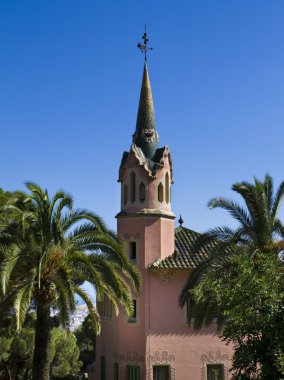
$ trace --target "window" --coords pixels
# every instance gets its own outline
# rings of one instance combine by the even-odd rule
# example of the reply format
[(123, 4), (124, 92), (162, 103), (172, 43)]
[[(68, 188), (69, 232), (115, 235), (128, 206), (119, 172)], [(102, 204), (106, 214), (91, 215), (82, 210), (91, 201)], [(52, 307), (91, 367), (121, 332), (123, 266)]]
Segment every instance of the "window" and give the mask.
[(106, 295), (104, 295), (102, 301), (98, 301), (97, 304), (97, 309), (100, 316), (102, 320), (111, 320), (112, 318), (112, 303)]
[(119, 378), (118, 365), (117, 361), (115, 364), (114, 362), (114, 380), (118, 380)]
[(128, 188), (127, 184), (124, 184), (123, 195), (124, 205), (127, 203), (128, 199)]
[(145, 185), (142, 181), (139, 188), (139, 197), (141, 202), (144, 202), (146, 198), (146, 190)]
[(153, 366), (153, 380), (170, 380), (169, 370), (169, 366)]
[(129, 243), (129, 259), (133, 261), (136, 261), (136, 255), (137, 251), (136, 246), (136, 242), (132, 242), (134, 241), (130, 242)]
[(136, 198), (136, 176), (134, 172), (132, 172), (130, 176), (130, 198), (131, 202), (135, 202)]
[(216, 364), (212, 365), (207, 365), (207, 380), (223, 380), (223, 365), (219, 364)]
[(134, 298), (132, 301), (133, 301), (133, 312), (132, 316), (128, 318), (128, 323), (136, 323), (137, 321), (137, 302)]
[(165, 180), (165, 185), (166, 199), (166, 203), (169, 203), (170, 201), (170, 190), (169, 175), (170, 174), (166, 173)]
[(126, 370), (127, 377), (126, 375), (127, 380), (140, 380), (140, 367), (138, 366), (131, 365), (127, 365), (126, 368), (127, 372)]
[(164, 196), (164, 192), (162, 183), (161, 182), (158, 186), (158, 200), (161, 204), (163, 202)]
[(106, 367), (105, 356), (101, 356), (100, 365), (100, 380), (106, 380)]

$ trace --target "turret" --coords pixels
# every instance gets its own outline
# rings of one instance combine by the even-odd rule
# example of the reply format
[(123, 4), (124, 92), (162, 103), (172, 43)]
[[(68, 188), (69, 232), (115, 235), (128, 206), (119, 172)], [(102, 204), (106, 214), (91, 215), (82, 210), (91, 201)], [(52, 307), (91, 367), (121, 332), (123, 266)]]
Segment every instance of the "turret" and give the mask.
[(124, 152), (119, 171), (119, 182), (121, 182), (121, 211), (117, 216), (126, 216), (142, 214), (160, 215), (174, 218), (174, 214), (171, 211), (171, 184), (173, 183), (172, 174), (172, 164), (169, 147), (158, 148), (159, 139), (155, 124), (155, 119), (153, 102), (151, 88), (147, 66), (145, 61), (144, 66), (136, 126), (132, 144), (129, 152)]

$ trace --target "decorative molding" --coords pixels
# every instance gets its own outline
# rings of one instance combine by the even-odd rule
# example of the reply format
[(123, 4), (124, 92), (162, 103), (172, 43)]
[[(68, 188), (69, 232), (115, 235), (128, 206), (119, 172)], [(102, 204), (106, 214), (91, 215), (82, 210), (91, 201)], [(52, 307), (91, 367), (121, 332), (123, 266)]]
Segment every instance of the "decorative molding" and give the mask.
[(228, 380), (229, 378), (229, 362), (228, 364), (229, 358), (229, 354), (225, 353), (220, 350), (216, 350), (215, 352), (211, 351), (209, 351), (201, 356), (202, 367), (201, 368), (201, 380), (206, 380), (207, 378), (207, 365), (214, 364), (219, 364), (223, 365), (224, 374), (224, 380)]
[(132, 238), (136, 240), (140, 238), (140, 233), (133, 234), (131, 235), (127, 233), (124, 234), (124, 239), (126, 240), (130, 240)]
[(172, 354), (166, 351), (158, 352), (160, 351), (156, 351), (152, 354), (148, 353), (146, 356), (146, 365), (147, 369), (146, 376), (146, 380), (152, 380), (153, 370), (152, 371), (153, 365), (168, 365), (170, 368), (170, 378), (171, 380), (175, 380), (176, 378), (176, 370), (174, 366), (173, 367), (175, 360), (175, 355)]
[(121, 354), (120, 357), (120, 361), (125, 362), (128, 364), (137, 365), (140, 363), (142, 363), (145, 361), (145, 357), (142, 355), (139, 356), (138, 352), (136, 351), (128, 351), (124, 354)]
[(127, 365), (135, 365), (140, 367), (140, 378), (144, 378), (145, 373), (144, 368), (145, 358), (143, 355), (139, 355), (137, 351), (128, 351), (124, 354), (121, 354), (119, 358), (120, 360), (120, 367), (119, 371), (121, 380), (126, 378), (126, 369)]
[(174, 280), (175, 272), (171, 270), (160, 270), (158, 271), (157, 272), (161, 280), (165, 282), (172, 282), (173, 278)]

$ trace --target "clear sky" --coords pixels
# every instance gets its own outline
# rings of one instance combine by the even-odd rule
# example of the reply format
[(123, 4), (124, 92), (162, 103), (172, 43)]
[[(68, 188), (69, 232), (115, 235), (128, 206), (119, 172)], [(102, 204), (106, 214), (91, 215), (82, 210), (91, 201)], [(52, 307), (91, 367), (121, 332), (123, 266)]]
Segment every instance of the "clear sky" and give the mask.
[(51, 193), (62, 187), (74, 195), (76, 207), (87, 207), (101, 215), (112, 229), (116, 226), (114, 216), (119, 210), (118, 168), (123, 151), (129, 149), (135, 127), (144, 57), (135, 46), (143, 33), (144, 23), (148, 25), (149, 43), (154, 49), (149, 56), (149, 71), (155, 106), (157, 128), (160, 136), (160, 146), (168, 144), (172, 153), (175, 183), (172, 190), (172, 208), (177, 215), (182, 214), (187, 227), (200, 231), (222, 224), (230, 224), (230, 217), (221, 211), (209, 211), (206, 206), (209, 198), (220, 195), (235, 197), (229, 187), (236, 181), (253, 179), (254, 174), (261, 179), (268, 171), (273, 177), (277, 186), (284, 177), (283, 163), (284, 155), (284, 0), (188, 0), (184, 1), (88, 0), (0, 0), (0, 186), (7, 190), (23, 189), (25, 181), (32, 180), (49, 189)]

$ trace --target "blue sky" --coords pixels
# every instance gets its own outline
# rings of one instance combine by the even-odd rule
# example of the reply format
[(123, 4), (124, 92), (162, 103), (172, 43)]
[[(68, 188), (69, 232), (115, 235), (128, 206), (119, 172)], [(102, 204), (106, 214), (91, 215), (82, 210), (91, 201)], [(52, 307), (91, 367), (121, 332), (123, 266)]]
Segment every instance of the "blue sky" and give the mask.
[(277, 186), (284, 177), (283, 165), (284, 149), (284, 48), (284, 0), (253, 0), (139, 1), (11, 0), (0, 0), (0, 186), (7, 190), (23, 189), (25, 181), (32, 180), (49, 189), (51, 193), (62, 187), (74, 195), (76, 207), (87, 207), (101, 215), (110, 227), (115, 229), (116, 224), (114, 216), (119, 210), (119, 198), (118, 169), (122, 152), (129, 149), (135, 126), (143, 64), (143, 58), (136, 46), (143, 32), (144, 22), (148, 24), (149, 44), (154, 48), (149, 57), (149, 70), (155, 106), (157, 128), (160, 136), (160, 145), (169, 144), (174, 164), (173, 210), (177, 215), (182, 214), (187, 227), (201, 231), (217, 225), (231, 224), (231, 218), (221, 211), (209, 211), (205, 205), (212, 196), (235, 197), (230, 188), (234, 182), (253, 179), (254, 174), (261, 178), (268, 172), (274, 177)]

